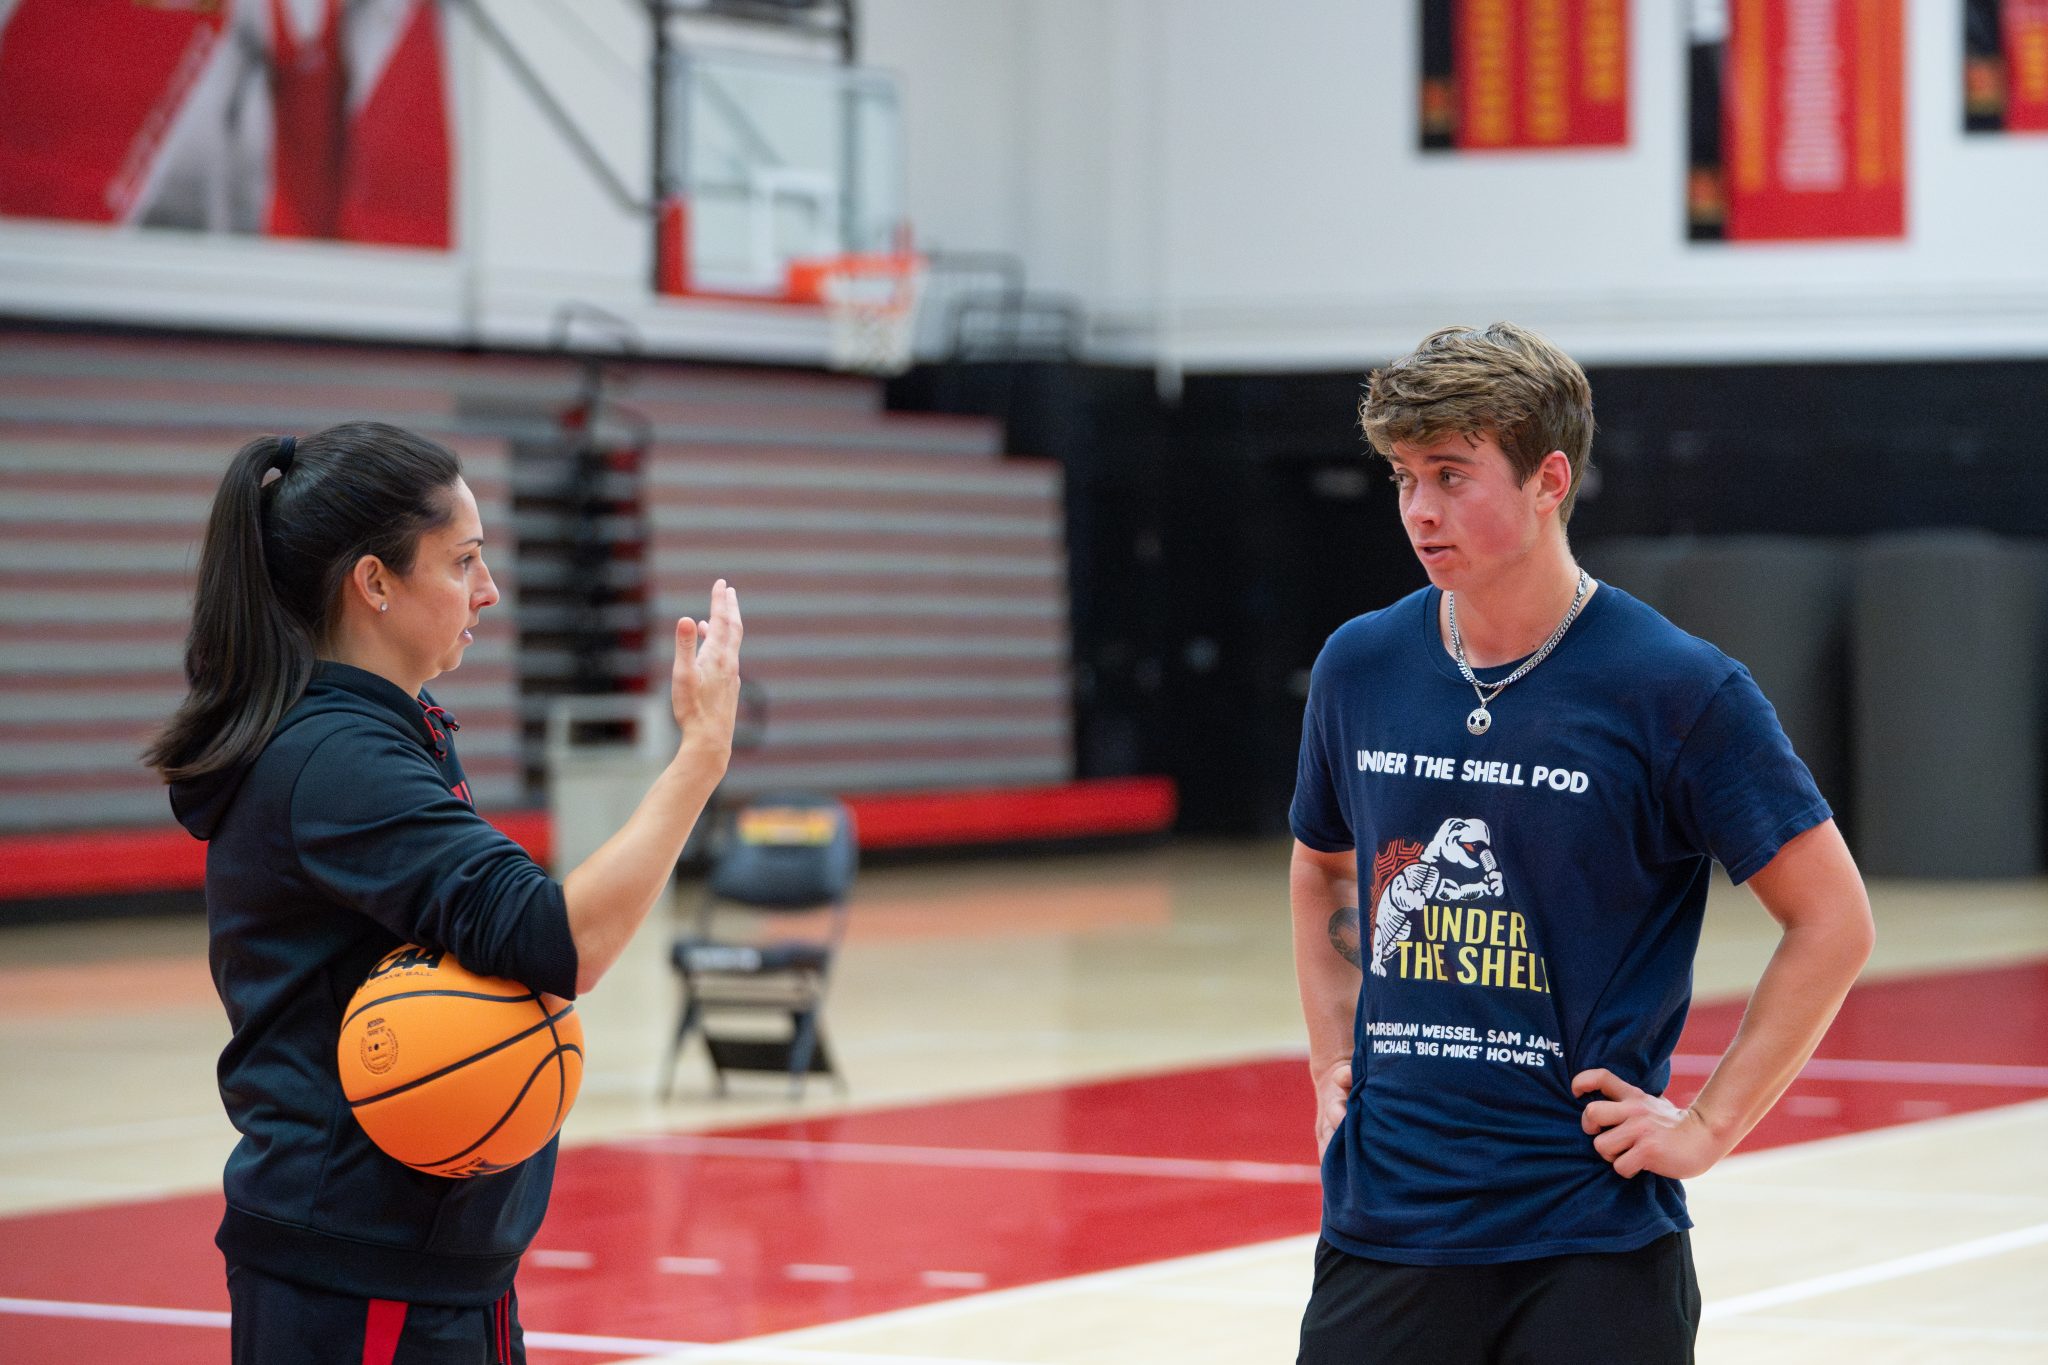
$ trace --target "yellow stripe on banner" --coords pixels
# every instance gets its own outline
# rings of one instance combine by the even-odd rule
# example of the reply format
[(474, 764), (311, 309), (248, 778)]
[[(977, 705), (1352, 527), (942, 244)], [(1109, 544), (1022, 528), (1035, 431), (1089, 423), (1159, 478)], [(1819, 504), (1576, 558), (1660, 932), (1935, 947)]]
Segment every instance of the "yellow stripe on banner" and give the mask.
[(1769, 155), (1766, 120), (1771, 85), (1768, 0), (1735, 0), (1730, 15), (1729, 89), (1724, 99), (1732, 98), (1731, 119), (1734, 146), (1730, 149), (1738, 189), (1748, 193), (1761, 193), (1769, 187)]
[(1583, 97), (1587, 102), (1601, 104), (1619, 103), (1624, 97), (1625, 83), (1624, 0), (1587, 0), (1581, 39), (1582, 81)]
[(1525, 105), (1529, 135), (1532, 141), (1546, 145), (1564, 142), (1571, 132), (1571, 105), (1569, 75), (1569, 35), (1565, 0), (1525, 0), (1525, 27), (1522, 46)]
[(1470, 47), (1468, 92), (1465, 99), (1470, 113), (1468, 146), (1504, 147), (1513, 141), (1512, 56), (1514, 37), (1510, 0), (1467, 0), (1467, 31)]
[(1897, 0), (1856, 0), (1852, 13), (1855, 30), (1855, 81), (1856, 85), (1855, 146), (1856, 179), (1859, 186), (1868, 189), (1885, 187), (1897, 179), (1889, 132), (1894, 118), (1893, 97), (1899, 79), (1889, 38), (1901, 20)]
[(2048, 103), (2048, 6), (2035, 6), (2024, 12), (2019, 19), (2007, 21), (2011, 35), (2010, 76), (2016, 99), (2032, 104)]

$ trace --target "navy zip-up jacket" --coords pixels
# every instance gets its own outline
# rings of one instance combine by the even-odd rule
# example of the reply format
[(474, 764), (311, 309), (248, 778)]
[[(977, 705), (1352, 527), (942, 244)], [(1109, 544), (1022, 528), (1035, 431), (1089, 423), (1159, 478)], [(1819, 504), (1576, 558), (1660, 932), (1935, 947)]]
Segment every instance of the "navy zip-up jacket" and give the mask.
[(242, 1137), (225, 1166), (226, 1214), (216, 1239), (228, 1260), (280, 1278), (355, 1296), (460, 1306), (487, 1306), (505, 1293), (546, 1209), (555, 1165), (556, 1143), (508, 1171), (459, 1180), (417, 1173), (375, 1148), (355, 1119), (341, 1090), (335, 1055), (344, 1008), (376, 960), (404, 942), (446, 949), (467, 968), (573, 998), (577, 961), (561, 887), (517, 845), (476, 814), (439, 710), (371, 672), (322, 662), (303, 698), (288, 711), (260, 756), (247, 767), (171, 786), (172, 808), (190, 833), (209, 842), (206, 875), (211, 970), (234, 1033), (217, 1066), (223, 1103)]

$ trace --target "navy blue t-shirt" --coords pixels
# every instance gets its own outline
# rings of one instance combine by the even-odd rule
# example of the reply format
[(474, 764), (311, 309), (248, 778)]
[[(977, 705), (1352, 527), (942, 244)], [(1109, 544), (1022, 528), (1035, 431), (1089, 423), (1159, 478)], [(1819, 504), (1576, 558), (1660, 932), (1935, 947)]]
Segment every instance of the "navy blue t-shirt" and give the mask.
[[(1690, 1224), (1679, 1182), (1652, 1174), (1618, 1177), (1583, 1131), (1570, 1077), (1594, 1066), (1660, 1094), (1686, 1014), (1712, 859), (1740, 883), (1830, 812), (1746, 669), (1623, 592), (1603, 584), (1549, 658), (1492, 702), (1493, 727), (1475, 738), (1464, 722), (1478, 700), (1443, 645), (1433, 587), (1345, 624), (1327, 642), (1312, 675), (1290, 825), (1311, 849), (1357, 852), (1363, 972), (1348, 1110), (1324, 1157), (1324, 1237), (1352, 1255), (1415, 1264), (1482, 1264), (1569, 1253), (1629, 1251)], [(1505, 678), (1511, 667), (1478, 671), (1482, 682)]]

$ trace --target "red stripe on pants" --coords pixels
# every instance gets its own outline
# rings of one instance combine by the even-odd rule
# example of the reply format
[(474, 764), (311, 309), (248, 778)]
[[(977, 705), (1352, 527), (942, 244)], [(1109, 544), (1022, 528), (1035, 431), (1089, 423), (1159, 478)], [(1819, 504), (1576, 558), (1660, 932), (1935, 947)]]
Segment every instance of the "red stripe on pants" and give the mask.
[(362, 1365), (391, 1365), (398, 1347), (409, 1305), (403, 1302), (377, 1299), (370, 1299), (367, 1310)]

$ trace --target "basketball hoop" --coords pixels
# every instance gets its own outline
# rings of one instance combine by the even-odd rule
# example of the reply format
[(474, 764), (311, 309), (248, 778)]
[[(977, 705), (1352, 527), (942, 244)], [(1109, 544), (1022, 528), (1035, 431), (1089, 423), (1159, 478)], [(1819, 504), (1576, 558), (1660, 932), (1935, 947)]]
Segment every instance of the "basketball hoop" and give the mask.
[(880, 375), (900, 374), (914, 362), (916, 318), (925, 275), (925, 261), (913, 253), (852, 253), (820, 260), (794, 262), (790, 265), (788, 291), (790, 298), (819, 303), (825, 309), (829, 327), (828, 364), (834, 369)]

